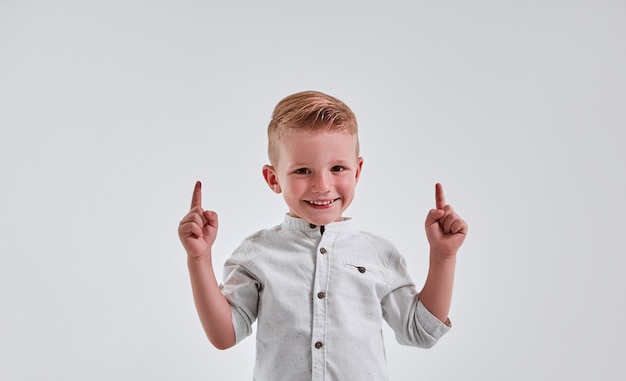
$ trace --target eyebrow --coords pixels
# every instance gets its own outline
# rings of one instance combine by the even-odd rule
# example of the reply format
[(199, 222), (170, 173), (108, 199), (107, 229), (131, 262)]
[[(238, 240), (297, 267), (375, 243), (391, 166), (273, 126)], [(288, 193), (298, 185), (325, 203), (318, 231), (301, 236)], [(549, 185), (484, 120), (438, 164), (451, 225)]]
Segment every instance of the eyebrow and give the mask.
[[(339, 165), (348, 167), (353, 165), (355, 163), (351, 162), (353, 161), (340, 159), (341, 160), (334, 160), (329, 163), (330, 168), (331, 167)], [(299, 162), (295, 162), (290, 165), (289, 168), (306, 168), (311, 167), (311, 163)]]

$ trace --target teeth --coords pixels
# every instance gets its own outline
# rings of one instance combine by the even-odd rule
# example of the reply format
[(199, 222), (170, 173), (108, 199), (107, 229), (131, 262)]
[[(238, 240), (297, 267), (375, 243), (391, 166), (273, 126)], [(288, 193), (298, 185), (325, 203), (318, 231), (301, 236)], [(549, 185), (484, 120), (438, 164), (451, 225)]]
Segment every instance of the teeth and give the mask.
[(329, 205), (334, 201), (330, 200), (332, 201), (309, 201), (311, 204), (316, 205), (322, 206), (325, 205)]

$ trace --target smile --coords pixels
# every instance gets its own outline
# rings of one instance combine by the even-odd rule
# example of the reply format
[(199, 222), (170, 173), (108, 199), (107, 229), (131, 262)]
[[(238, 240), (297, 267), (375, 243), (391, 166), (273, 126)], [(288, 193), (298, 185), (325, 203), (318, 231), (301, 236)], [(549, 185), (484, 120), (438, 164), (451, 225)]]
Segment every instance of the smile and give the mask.
[(333, 203), (339, 199), (334, 199), (334, 200), (316, 201), (305, 201), (309, 204), (315, 206), (329, 206), (333, 204), (335, 204)]

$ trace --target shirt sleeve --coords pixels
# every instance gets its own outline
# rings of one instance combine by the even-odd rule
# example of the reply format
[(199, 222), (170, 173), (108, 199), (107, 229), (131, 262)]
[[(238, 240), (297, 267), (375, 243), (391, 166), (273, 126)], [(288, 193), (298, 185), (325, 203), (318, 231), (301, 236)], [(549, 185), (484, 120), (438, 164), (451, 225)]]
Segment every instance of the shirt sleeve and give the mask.
[(441, 337), (450, 330), (449, 320), (445, 324), (427, 310), (419, 298), (419, 294), (409, 274), (405, 260), (394, 246), (387, 250), (386, 277), (389, 282), (389, 291), (381, 300), (383, 316), (394, 332), (397, 340), (400, 344), (426, 348), (434, 346)]
[(395, 289), (382, 300), (383, 316), (394, 332), (396, 339), (400, 344), (426, 348), (434, 346), (441, 337), (450, 330), (451, 325), (442, 322), (428, 311), (421, 301), (414, 285), (409, 285)]
[(252, 325), (257, 317), (258, 310), (259, 292), (261, 288), (261, 284), (250, 270), (246, 264), (247, 260), (247, 251), (245, 241), (231, 256), (225, 263), (224, 268), (223, 282), (220, 286), (223, 294), (228, 300), (231, 306), (232, 320), (235, 331), (237, 343), (252, 334)]

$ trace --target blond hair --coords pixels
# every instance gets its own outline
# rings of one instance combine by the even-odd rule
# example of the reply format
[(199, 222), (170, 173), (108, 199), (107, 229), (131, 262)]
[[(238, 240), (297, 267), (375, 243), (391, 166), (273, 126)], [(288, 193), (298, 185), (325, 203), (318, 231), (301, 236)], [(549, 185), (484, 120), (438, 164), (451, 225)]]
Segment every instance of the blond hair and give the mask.
[(271, 163), (275, 166), (278, 156), (278, 143), (283, 136), (290, 134), (301, 132), (313, 133), (322, 130), (347, 133), (356, 137), (356, 155), (359, 156), (358, 127), (356, 117), (350, 108), (343, 102), (336, 98), (318, 91), (303, 91), (285, 97), (275, 106), (268, 128), (268, 155)]

